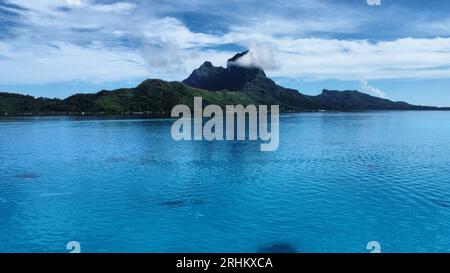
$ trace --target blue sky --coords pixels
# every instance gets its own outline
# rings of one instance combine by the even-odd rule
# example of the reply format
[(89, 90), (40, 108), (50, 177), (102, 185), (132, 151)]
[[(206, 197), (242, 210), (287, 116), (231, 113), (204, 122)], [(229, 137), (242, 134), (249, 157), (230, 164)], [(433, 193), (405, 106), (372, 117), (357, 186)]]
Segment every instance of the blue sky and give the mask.
[(194, 69), (206, 60), (224, 66), (227, 59), (237, 52), (248, 48), (252, 52), (249, 61), (264, 68), (269, 76), (281, 84), (311, 95), (319, 94), (322, 89), (357, 89), (373, 95), (425, 105), (450, 106), (450, 6), (447, 0), (381, 0), (381, 6), (369, 6), (366, 0), (343, 0), (339, 1), (317, 0), (275, 1), (253, 0), (158, 0), (124, 0), (120, 1), (104, 0), (0, 0), (0, 91), (30, 94), (34, 96), (65, 97), (75, 93), (134, 86), (147, 78), (160, 78), (170, 80), (182, 80)]

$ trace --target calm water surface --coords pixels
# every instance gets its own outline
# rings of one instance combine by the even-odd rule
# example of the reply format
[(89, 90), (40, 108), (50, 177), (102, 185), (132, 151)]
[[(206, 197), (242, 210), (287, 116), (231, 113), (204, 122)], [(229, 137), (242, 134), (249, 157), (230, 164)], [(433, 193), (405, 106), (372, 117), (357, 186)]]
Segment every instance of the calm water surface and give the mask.
[(289, 244), (301, 252), (366, 252), (367, 241), (380, 241), (383, 252), (450, 252), (450, 112), (369, 112), (365, 113), (319, 113), (282, 115), (280, 121), (280, 147), (276, 152), (262, 153), (258, 142), (174, 142), (170, 134), (171, 120), (117, 119), (57, 117), (0, 119), (0, 252), (66, 252), (66, 243), (75, 240), (81, 243), (83, 252), (252, 252), (275, 243)]

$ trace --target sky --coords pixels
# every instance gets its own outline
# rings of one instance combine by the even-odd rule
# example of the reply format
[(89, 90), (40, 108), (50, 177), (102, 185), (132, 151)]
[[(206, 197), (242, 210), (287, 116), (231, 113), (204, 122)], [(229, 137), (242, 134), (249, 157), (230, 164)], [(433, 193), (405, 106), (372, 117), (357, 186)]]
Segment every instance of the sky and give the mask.
[(281, 1), (248, 0), (123, 0), (0, 0), (0, 91), (28, 94), (35, 96), (64, 98), (76, 93), (96, 92), (101, 90), (135, 86), (147, 78), (159, 78), (167, 80), (182, 80), (207, 59), (217, 66), (226, 66), (226, 60), (238, 52), (250, 49), (249, 63), (263, 67), (267, 74), (281, 85), (296, 89), (305, 94), (318, 95), (322, 89), (343, 90), (358, 90), (375, 96), (424, 105), (450, 106), (450, 6), (448, 0), (380, 0), (380, 5), (369, 5), (367, 0), (303, 0)]

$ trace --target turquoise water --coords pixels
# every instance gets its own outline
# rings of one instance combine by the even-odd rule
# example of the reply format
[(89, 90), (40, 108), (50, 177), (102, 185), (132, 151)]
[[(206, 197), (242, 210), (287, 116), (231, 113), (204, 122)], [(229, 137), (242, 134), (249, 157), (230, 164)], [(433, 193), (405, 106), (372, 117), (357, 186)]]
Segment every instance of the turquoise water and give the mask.
[(253, 252), (276, 243), (282, 243), (293, 247), (299, 252), (368, 252), (365, 245), (370, 241), (379, 241), (383, 252), (450, 252), (450, 112), (368, 112), (364, 113), (318, 113), (282, 115), (280, 119), (280, 148), (274, 152), (260, 152), (259, 142), (174, 142), (170, 134), (171, 120), (80, 118), (61, 117), (0, 119), (0, 252), (66, 252), (67, 241), (79, 241), (83, 252)]

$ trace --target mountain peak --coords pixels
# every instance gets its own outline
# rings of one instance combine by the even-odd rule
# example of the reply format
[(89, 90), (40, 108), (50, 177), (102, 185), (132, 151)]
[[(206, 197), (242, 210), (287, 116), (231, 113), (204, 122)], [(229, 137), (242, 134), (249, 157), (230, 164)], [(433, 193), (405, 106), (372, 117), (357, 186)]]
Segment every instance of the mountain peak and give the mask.
[(240, 53), (238, 53), (232, 57), (233, 58), (228, 59), (227, 63), (227, 67), (231, 66), (236, 65), (236, 62), (241, 58), (249, 53), (249, 50), (245, 51)]
[(213, 67), (212, 63), (210, 61), (206, 61), (201, 65), (204, 67)]
[(182, 82), (192, 87), (214, 91), (226, 90), (233, 91), (239, 91), (243, 89), (246, 84), (258, 78), (266, 78), (264, 71), (258, 67), (250, 66), (244, 66), (237, 63), (238, 60), (250, 52), (248, 51), (237, 54), (228, 60), (226, 68), (222, 67), (216, 67), (209, 61), (204, 62), (200, 67), (194, 70), (188, 78)]

